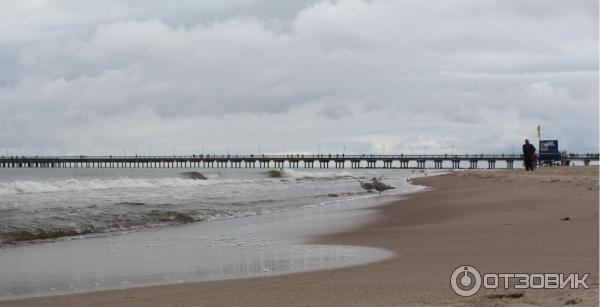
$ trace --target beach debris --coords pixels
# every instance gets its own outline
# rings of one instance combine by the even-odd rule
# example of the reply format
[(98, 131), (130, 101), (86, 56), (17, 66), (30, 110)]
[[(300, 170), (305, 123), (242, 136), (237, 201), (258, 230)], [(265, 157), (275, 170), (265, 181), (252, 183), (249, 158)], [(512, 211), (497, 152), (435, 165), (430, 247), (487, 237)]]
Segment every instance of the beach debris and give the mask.
[(566, 217), (561, 219), (562, 221), (566, 221), (570, 220), (570, 217)]
[(582, 302), (582, 300), (578, 298), (572, 298), (574, 299), (570, 299), (566, 301), (565, 300), (565, 305), (574, 305), (578, 304)]
[(518, 292), (514, 292), (516, 293), (500, 294), (491, 294), (486, 296), (487, 298), (492, 299), (497, 299), (510, 298), (514, 299), (523, 297), (524, 295), (524, 293)]

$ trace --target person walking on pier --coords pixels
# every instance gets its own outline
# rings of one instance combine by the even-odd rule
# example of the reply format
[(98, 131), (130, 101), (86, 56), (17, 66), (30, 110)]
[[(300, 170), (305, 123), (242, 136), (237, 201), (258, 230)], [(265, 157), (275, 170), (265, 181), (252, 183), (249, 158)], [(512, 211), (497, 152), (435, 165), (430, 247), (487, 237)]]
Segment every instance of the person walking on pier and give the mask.
[(526, 171), (532, 171), (534, 170), (533, 165), (534, 162), (536, 149), (535, 148), (532, 144), (530, 144), (528, 139), (525, 139), (525, 143), (523, 146), (523, 159), (525, 166)]

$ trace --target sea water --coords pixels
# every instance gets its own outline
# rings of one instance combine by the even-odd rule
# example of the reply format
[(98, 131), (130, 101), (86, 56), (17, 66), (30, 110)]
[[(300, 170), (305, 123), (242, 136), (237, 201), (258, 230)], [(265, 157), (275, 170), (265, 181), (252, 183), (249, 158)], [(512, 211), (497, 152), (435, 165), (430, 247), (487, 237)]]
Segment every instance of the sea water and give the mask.
[[(423, 171), (414, 170), (308, 169), (283, 169), (280, 174), (261, 169), (89, 169), (84, 168), (62, 169), (0, 169), (0, 246), (43, 239), (47, 240), (78, 235), (113, 234), (174, 225), (264, 214), (366, 198), (378, 197), (378, 193), (368, 192), (360, 188), (359, 180), (367, 181), (375, 177), (397, 188), (383, 193), (386, 195), (400, 194), (419, 189), (406, 181), (411, 176), (422, 175)], [(274, 179), (272, 175), (282, 175)]]

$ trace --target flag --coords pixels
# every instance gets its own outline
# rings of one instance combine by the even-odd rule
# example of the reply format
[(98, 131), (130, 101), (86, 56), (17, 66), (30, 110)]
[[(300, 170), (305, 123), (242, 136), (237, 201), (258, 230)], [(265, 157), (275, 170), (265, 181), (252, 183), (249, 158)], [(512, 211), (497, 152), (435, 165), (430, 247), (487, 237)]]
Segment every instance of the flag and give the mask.
[(539, 140), (541, 136), (541, 125), (538, 125), (537, 128), (537, 136)]

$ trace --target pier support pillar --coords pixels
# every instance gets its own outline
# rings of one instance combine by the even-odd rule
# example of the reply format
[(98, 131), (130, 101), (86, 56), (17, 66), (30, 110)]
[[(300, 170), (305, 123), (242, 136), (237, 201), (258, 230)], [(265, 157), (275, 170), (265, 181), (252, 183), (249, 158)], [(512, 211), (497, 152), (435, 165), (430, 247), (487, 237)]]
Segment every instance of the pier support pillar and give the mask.
[(468, 168), (473, 169), (477, 169), (477, 167), (478, 161), (476, 160), (471, 160), (469, 161), (470, 163), (470, 167)]
[(513, 169), (514, 167), (514, 161), (512, 160), (508, 160), (506, 161), (507, 169)]
[(409, 160), (405, 159), (401, 159), (400, 161), (399, 159), (400, 167), (401, 168), (408, 168), (409, 166)]
[(460, 169), (460, 160), (452, 160), (453, 169)]

